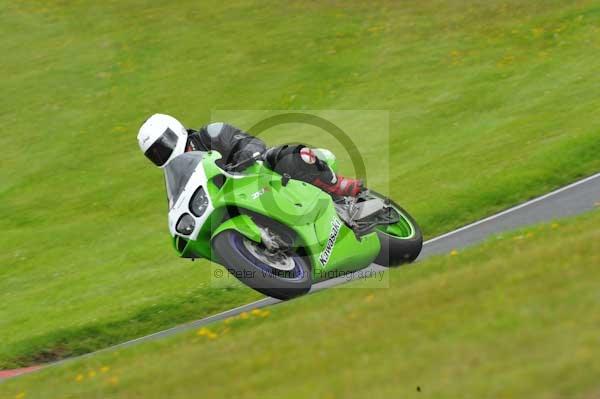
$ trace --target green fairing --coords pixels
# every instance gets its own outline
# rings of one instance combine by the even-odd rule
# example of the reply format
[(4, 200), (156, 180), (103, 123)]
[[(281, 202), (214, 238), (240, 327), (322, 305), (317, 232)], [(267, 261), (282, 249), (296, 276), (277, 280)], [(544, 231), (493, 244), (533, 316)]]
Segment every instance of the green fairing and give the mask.
[[(344, 273), (361, 269), (370, 264), (376, 257), (380, 249), (379, 240), (374, 232), (357, 239), (354, 232), (339, 220), (330, 196), (318, 188), (310, 184), (292, 179), (284, 186), (280, 175), (257, 163), (249, 167), (238, 177), (228, 177), (220, 189), (213, 179), (224, 172), (214, 163), (221, 157), (218, 152), (213, 151), (206, 154), (202, 162), (208, 183), (206, 188), (213, 204), (214, 210), (210, 218), (203, 226), (197, 239), (188, 242), (182, 250), (178, 248), (177, 239), (173, 239), (174, 246), (181, 257), (203, 257), (214, 260), (210, 246), (210, 239), (226, 229), (233, 229), (252, 240), (260, 242), (260, 231), (252, 219), (244, 214), (236, 216), (223, 222), (227, 209), (241, 209), (264, 215), (285, 225), (297, 233), (298, 239), (295, 245), (304, 249), (311, 262), (314, 282), (325, 279)], [(328, 259), (322, 257), (336, 221), (339, 225), (339, 230)]]
[(214, 231), (212, 235), (213, 237), (217, 235), (221, 232), (228, 229), (232, 229), (238, 231), (246, 237), (256, 242), (261, 242), (260, 230), (256, 224), (252, 220), (248, 215), (239, 215), (230, 219), (229, 219), (224, 222)]

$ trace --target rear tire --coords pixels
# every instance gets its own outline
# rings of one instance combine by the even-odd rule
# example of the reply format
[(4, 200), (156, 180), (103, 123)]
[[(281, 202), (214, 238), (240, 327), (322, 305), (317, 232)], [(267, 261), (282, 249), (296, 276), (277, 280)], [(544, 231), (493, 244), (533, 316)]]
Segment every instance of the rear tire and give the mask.
[[(396, 267), (406, 263), (410, 263), (417, 259), (422, 249), (423, 243), (423, 237), (419, 226), (409, 213), (390, 199), (390, 203), (411, 226), (413, 232), (412, 236), (405, 238), (392, 235), (380, 230), (376, 230), (381, 246), (380, 252), (374, 262), (379, 265), (386, 267)], [(383, 195), (370, 191), (375, 196), (382, 199), (387, 199)]]
[(225, 230), (214, 237), (211, 243), (212, 249), (222, 265), (235, 277), (251, 288), (266, 295), (279, 299), (286, 300), (305, 294), (310, 290), (312, 283), (312, 275), (310, 265), (303, 257), (292, 251), (286, 253), (286, 261), (289, 265), (293, 264), (293, 269), (283, 272), (276, 268), (262, 257), (260, 258), (248, 249), (248, 242), (244, 242), (247, 238), (235, 230)]

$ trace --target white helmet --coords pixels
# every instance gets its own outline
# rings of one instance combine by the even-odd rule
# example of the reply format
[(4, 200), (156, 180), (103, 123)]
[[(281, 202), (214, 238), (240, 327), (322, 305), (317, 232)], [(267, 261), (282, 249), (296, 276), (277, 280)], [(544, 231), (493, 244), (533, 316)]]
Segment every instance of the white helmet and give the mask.
[(171, 116), (162, 114), (154, 114), (144, 122), (140, 129), (137, 137), (140, 148), (144, 155), (152, 161), (156, 165), (162, 168), (166, 166), (169, 161), (184, 152), (187, 140), (187, 132), (184, 126), (176, 119)]

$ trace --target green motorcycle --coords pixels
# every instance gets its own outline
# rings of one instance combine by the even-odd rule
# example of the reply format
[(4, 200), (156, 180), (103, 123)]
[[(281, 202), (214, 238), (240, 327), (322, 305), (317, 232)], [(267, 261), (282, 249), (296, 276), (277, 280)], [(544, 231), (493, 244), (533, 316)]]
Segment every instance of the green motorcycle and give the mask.
[[(164, 168), (169, 204), (169, 228), (175, 249), (180, 256), (186, 258), (206, 258), (221, 264), (234, 276), (250, 287), (266, 295), (281, 299), (288, 299), (307, 293), (313, 283), (362, 269), (374, 262), (383, 266), (396, 266), (416, 259), (422, 249), (422, 234), (415, 220), (396, 203), (373, 191), (365, 191), (357, 197), (334, 198), (316, 186), (281, 175), (269, 169), (258, 153), (243, 172), (232, 172), (245, 165), (222, 165), (219, 152), (186, 152), (175, 158)], [(316, 150), (318, 155), (336, 172), (337, 167), (335, 157), (328, 150)]]

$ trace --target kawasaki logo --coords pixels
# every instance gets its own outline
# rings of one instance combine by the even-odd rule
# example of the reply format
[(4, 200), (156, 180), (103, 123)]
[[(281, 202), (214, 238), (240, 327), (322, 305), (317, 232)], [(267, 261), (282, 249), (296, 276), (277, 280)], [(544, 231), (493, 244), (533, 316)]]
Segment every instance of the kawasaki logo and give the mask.
[(320, 255), (319, 260), (324, 267), (327, 264), (339, 233), (341, 225), (341, 221), (336, 217), (334, 217), (331, 222), (332, 228), (326, 245), (324, 249)]

